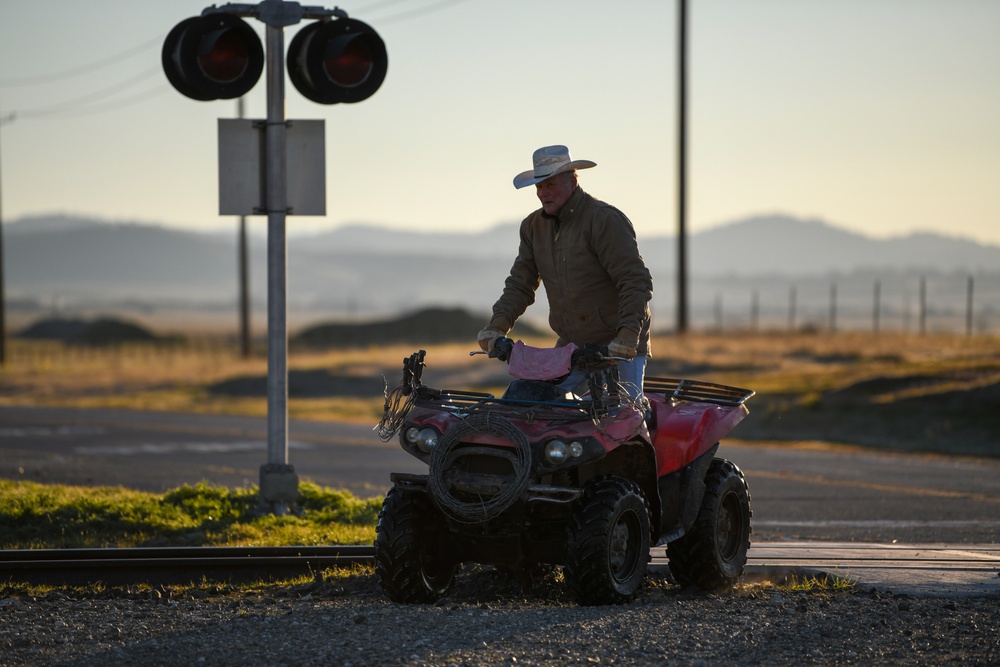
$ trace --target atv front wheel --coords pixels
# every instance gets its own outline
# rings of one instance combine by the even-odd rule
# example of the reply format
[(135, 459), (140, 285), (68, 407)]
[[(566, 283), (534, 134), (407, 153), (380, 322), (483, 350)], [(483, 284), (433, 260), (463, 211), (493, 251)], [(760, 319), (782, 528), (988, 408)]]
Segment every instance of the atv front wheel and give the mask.
[(705, 478), (706, 489), (700, 510), (694, 525), (685, 535), (667, 546), (670, 571), (679, 584), (686, 586), (693, 585), (706, 590), (732, 587), (743, 573), (750, 544), (751, 520), (750, 498), (747, 483), (741, 470), (729, 460), (715, 458), (711, 464)]
[(447, 593), (452, 586), (457, 568), (457, 564), (437, 558), (429, 547), (436, 541), (431, 538), (434, 513), (431, 503), (423, 494), (415, 493), (405, 495), (394, 485), (387, 494), (379, 513), (374, 545), (375, 553), (375, 572), (382, 588), (393, 601), (401, 603), (432, 603)]
[(564, 574), (568, 585), (581, 605), (616, 604), (626, 602), (634, 596), (644, 579), (649, 558), (650, 538), (650, 516), (647, 502), (640, 488), (634, 481), (610, 476), (590, 486), (570, 526), (566, 565)]

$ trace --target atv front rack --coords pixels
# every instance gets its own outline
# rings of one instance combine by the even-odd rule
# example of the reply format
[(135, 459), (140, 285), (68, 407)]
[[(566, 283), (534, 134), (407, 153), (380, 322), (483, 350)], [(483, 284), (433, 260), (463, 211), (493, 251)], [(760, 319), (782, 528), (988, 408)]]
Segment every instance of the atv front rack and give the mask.
[(643, 387), (645, 393), (664, 393), (669, 398), (686, 401), (707, 403), (725, 406), (737, 406), (741, 405), (756, 393), (752, 390), (725, 385), (695, 380), (671, 378), (645, 377)]
[(458, 390), (439, 390), (422, 385), (417, 390), (415, 405), (448, 411), (457, 414), (469, 414), (480, 410), (521, 412), (530, 413), (532, 419), (561, 419), (570, 421), (591, 419), (593, 406), (590, 400), (567, 402), (534, 401), (519, 399), (498, 398), (491, 394), (478, 392)]

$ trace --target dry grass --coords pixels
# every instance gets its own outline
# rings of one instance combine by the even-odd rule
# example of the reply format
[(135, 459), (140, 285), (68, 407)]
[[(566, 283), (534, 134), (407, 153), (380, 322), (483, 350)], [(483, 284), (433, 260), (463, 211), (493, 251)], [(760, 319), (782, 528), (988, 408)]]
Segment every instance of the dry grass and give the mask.
[[(738, 437), (768, 439), (805, 439), (921, 449), (943, 449), (949, 441), (962, 439), (963, 453), (1000, 454), (996, 435), (1000, 430), (1000, 338), (940, 335), (747, 333), (722, 335), (656, 336), (647, 375), (698, 378), (756, 389), (751, 414)], [(0, 404), (266, 414), (267, 358), (240, 359), (236, 347), (219, 340), (204, 339), (183, 345), (165, 346), (135, 344), (106, 349), (72, 348), (56, 344), (14, 340), (10, 346), (9, 363), (0, 374)], [(382, 377), (392, 386), (400, 380), (402, 361), (419, 346), (400, 346), (290, 353), (290, 417), (375, 423), (382, 412)], [(502, 365), (483, 357), (469, 358), (471, 343), (428, 347), (425, 381), (430, 386), (500, 391), (508, 378)], [(233, 382), (254, 386), (253, 391), (230, 390)], [(537, 345), (552, 344), (545, 339), (529, 341)]]

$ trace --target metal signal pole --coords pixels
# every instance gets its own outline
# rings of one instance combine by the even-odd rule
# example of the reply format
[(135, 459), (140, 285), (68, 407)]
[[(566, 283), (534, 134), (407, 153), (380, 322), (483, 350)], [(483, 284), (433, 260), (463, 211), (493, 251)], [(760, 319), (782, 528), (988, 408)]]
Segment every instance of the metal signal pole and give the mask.
[(267, 115), (265, 135), (266, 173), (266, 203), (268, 224), (268, 463), (261, 466), (260, 475), (262, 503), (275, 513), (284, 514), (298, 496), (298, 477), (288, 460), (287, 285), (287, 238), (286, 231), (287, 203), (287, 171), (285, 102), (284, 87), (285, 72), (283, 63), (284, 45), (283, 26), (267, 23), (266, 28), (266, 61)]
[(687, 213), (687, 27), (687, 0), (678, 0), (678, 187), (677, 290), (677, 333), (682, 334), (687, 333), (689, 327), (688, 318), (687, 259), (686, 217)]

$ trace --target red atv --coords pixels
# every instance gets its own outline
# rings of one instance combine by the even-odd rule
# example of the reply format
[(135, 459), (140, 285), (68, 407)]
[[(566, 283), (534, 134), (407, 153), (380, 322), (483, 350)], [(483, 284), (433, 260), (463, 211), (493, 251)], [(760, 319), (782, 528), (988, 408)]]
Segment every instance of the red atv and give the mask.
[[(432, 389), (421, 384), (424, 350), (404, 360), (403, 383), (388, 392), (379, 435), (386, 441), (399, 431), (402, 448), (429, 465), (428, 474), (395, 473), (378, 518), (374, 567), (382, 588), (394, 602), (430, 603), (447, 594), (463, 561), (491, 564), (518, 574), (524, 583), (545, 564), (562, 566), (565, 580), (581, 605), (619, 603), (631, 600), (644, 580), (651, 546), (666, 544), (670, 570), (678, 583), (706, 588), (731, 587), (743, 572), (750, 542), (751, 514), (748, 486), (738, 466), (715, 456), (719, 440), (749, 413), (744, 404), (754, 391), (699, 381), (646, 377), (643, 400), (633, 401), (618, 382), (617, 359), (608, 356), (604, 346), (539, 349), (501, 338), (489, 356), (509, 362), (513, 380), (502, 397), (471, 391)], [(580, 396), (562, 391), (557, 384), (573, 369), (585, 371), (589, 390)]]

